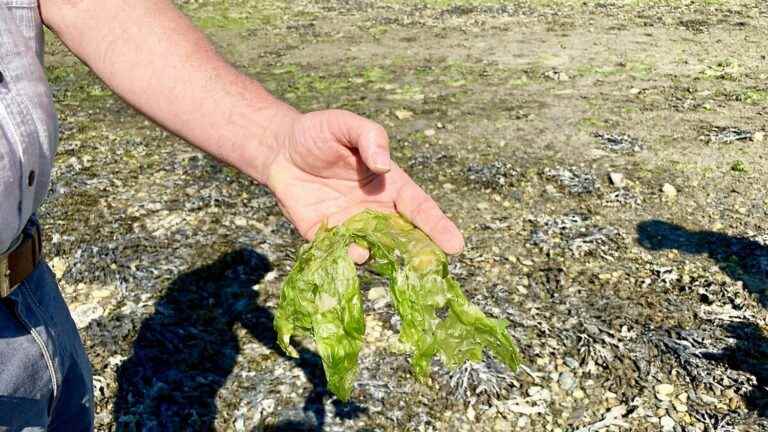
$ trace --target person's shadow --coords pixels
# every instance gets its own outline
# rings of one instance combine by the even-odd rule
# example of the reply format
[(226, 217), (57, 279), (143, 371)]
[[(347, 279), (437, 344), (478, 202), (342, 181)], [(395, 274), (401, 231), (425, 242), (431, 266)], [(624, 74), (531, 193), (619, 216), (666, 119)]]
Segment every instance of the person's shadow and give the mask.
[[(712, 259), (724, 273), (734, 280), (742, 282), (744, 287), (756, 296), (763, 307), (768, 307), (768, 247), (752, 239), (708, 231), (692, 231), (678, 225), (658, 220), (649, 220), (637, 225), (637, 241), (643, 247), (651, 251), (675, 250), (688, 254), (705, 255)], [(705, 351), (699, 356), (704, 359), (717, 362), (730, 369), (743, 371), (754, 376), (756, 383), (745, 397), (747, 407), (763, 417), (768, 417), (768, 338), (763, 330), (755, 323), (748, 321), (730, 322), (722, 328), (736, 343), (725, 349), (718, 352)]]
[(714, 260), (721, 270), (734, 280), (742, 281), (747, 290), (757, 295), (762, 306), (768, 307), (768, 247), (752, 239), (741, 237), (735, 237), (720, 233), (709, 231), (691, 231), (681, 226), (658, 220), (651, 220), (640, 223), (637, 227), (638, 243), (644, 248), (655, 251), (664, 250), (676, 250), (689, 254), (703, 254)]
[[(216, 396), (233, 370), (240, 350), (238, 340), (233, 328), (237, 322), (260, 343), (282, 356), (287, 358), (277, 344), (272, 312), (258, 303), (258, 294), (253, 288), (272, 268), (267, 258), (253, 250), (242, 249), (224, 255), (214, 263), (182, 275), (172, 282), (162, 298), (155, 304), (155, 313), (143, 321), (133, 347), (133, 355), (122, 363), (117, 372), (118, 392), (113, 414), (118, 431), (215, 431)], [(284, 420), (261, 426), (260, 430), (291, 431), (322, 431), (326, 422), (325, 401), (329, 397), (321, 361), (317, 354), (303, 347), (297, 347), (301, 357), (291, 360), (301, 369), (312, 386), (303, 406), (304, 418)], [(353, 418), (365, 410), (354, 403), (342, 404), (336, 399), (334, 403), (336, 417)]]

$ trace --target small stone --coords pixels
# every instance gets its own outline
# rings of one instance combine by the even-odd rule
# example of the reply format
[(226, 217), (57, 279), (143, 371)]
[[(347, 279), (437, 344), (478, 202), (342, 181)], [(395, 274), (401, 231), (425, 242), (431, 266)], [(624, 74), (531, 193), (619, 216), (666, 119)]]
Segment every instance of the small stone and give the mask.
[(571, 357), (564, 357), (564, 362), (566, 366), (572, 369), (575, 369), (579, 367), (579, 362), (573, 358)]
[[(511, 422), (503, 418), (497, 418), (493, 425), (493, 432), (505, 432), (513, 430), (513, 426)], [(526, 421), (523, 427), (527, 425), (527, 421), (527, 417), (523, 416), (518, 421), (518, 426), (520, 422), (525, 417)]]
[(466, 416), (469, 421), (474, 422), (476, 418), (476, 413), (473, 407), (471, 406), (469, 406), (468, 410), (467, 408)]
[(753, 134), (752, 139), (755, 142), (760, 142), (764, 141), (765, 137), (765, 132), (761, 131), (758, 131)]
[(434, 136), (436, 132), (434, 129), (428, 129), (424, 131), (424, 135), (428, 137)]
[(49, 264), (57, 279), (61, 279), (68, 266), (66, 260), (60, 257), (55, 257), (50, 260)]
[(673, 405), (676, 411), (681, 412), (685, 412), (687, 411), (687, 407), (686, 405), (682, 403), (677, 401), (672, 401)]
[(731, 411), (736, 411), (740, 408), (741, 404), (740, 400), (738, 397), (734, 397), (729, 399), (729, 401), (728, 405)]
[(247, 226), (248, 222), (246, 218), (241, 216), (236, 216), (233, 221), (235, 226), (239, 227), (243, 227)]
[(660, 420), (660, 424), (662, 428), (662, 430), (666, 432), (669, 431), (673, 431), (676, 425), (675, 421), (670, 417), (668, 416), (663, 416)]
[(490, 207), (488, 203), (482, 202), (477, 204), (477, 208), (480, 210), (486, 210)]
[(576, 386), (576, 380), (574, 376), (571, 372), (568, 371), (560, 373), (558, 380), (558, 383), (561, 389), (565, 391), (569, 391)]
[(611, 172), (610, 174), (609, 172), (609, 178), (611, 182), (611, 184), (618, 188), (623, 188), (625, 185), (625, 178), (624, 174), (615, 172)]
[[(529, 425), (530, 421), (529, 417), (527, 416), (521, 416), (518, 420), (517, 427), (518, 425), (518, 430), (524, 429)], [(504, 431), (508, 431), (513, 429), (510, 428), (508, 429), (504, 429)]]
[(674, 386), (670, 384), (664, 383), (657, 385), (653, 388), (657, 394), (662, 394), (660, 395), (668, 396), (674, 392)]
[(412, 118), (414, 114), (411, 112), (407, 110), (398, 110), (394, 111), (395, 116), (400, 120), (403, 120)]
[(455, 188), (455, 186), (453, 184), (449, 183), (446, 183), (442, 185), (443, 189), (451, 191), (450, 190), (456, 189)]
[(676, 197), (678, 193), (677, 189), (672, 185), (668, 183), (665, 183), (662, 187), (662, 191), (666, 198), (672, 199)]
[(101, 317), (105, 310), (97, 304), (82, 304), (72, 307), (71, 314), (73, 319), (78, 329), (84, 328), (92, 321)]
[(383, 287), (373, 287), (375, 288), (371, 288), (368, 292), (368, 299), (372, 301), (378, 300), (387, 297), (387, 288)]
[(107, 298), (112, 296), (113, 294), (112, 290), (108, 289), (97, 289), (92, 291), (92, 296), (98, 299), (102, 299)]
[(573, 392), (573, 398), (579, 400), (584, 398), (585, 396), (584, 390), (578, 389), (577, 390)]
[(552, 70), (545, 73), (544, 74), (545, 77), (552, 80), (557, 81), (569, 81), (570, 77), (565, 73), (561, 71), (556, 70)]
[(635, 95), (640, 94), (642, 90), (638, 88), (633, 88), (631, 89), (630, 90), (630, 94)]

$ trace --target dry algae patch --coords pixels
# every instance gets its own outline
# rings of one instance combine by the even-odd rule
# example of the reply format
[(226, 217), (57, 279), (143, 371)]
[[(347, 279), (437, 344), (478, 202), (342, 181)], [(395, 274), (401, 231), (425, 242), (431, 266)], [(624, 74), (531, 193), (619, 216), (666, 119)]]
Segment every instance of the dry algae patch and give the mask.
[(484, 350), (488, 350), (514, 371), (519, 365), (519, 355), (514, 343), (506, 331), (507, 321), (487, 318), (481, 310), (466, 299), (458, 283), (449, 275), (446, 256), (425, 234), (398, 215), (381, 213), (368, 210), (356, 215), (340, 226), (330, 229), (323, 227), (313, 242), (301, 248), (294, 267), (283, 282), (280, 302), (274, 321), (280, 347), (291, 356), (297, 357), (298, 353), (290, 344), (290, 337), (295, 333), (313, 336), (324, 366), (329, 389), (342, 400), (347, 400), (352, 390), (365, 328), (362, 299), (355, 265), (346, 252), (351, 242), (367, 247), (372, 254), (368, 264), (378, 273), (388, 278), (392, 301), (402, 321), (400, 340), (412, 349), (412, 371), (421, 380), (428, 376), (431, 359), (438, 353), (448, 367), (455, 368), (468, 360), (477, 362), (482, 360)]

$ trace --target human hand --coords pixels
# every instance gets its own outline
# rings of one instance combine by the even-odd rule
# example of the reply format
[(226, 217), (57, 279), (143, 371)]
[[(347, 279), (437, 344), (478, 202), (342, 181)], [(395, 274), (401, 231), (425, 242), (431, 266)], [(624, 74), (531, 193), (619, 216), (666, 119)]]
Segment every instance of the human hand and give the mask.
[[(296, 113), (278, 129), (282, 131), (277, 140), (277, 152), (268, 167), (267, 185), (275, 195), (279, 205), (285, 215), (305, 238), (312, 239), (318, 229), (324, 222), (331, 226), (338, 225), (351, 216), (367, 208), (400, 213), (422, 230), (448, 254), (460, 253), (464, 245), (463, 236), (453, 222), (445, 216), (436, 203), (398, 166), (390, 160), (387, 133), (380, 125), (350, 112), (339, 110), (329, 110), (302, 114)], [(350, 254), (358, 263), (366, 260), (368, 251), (351, 249)]]

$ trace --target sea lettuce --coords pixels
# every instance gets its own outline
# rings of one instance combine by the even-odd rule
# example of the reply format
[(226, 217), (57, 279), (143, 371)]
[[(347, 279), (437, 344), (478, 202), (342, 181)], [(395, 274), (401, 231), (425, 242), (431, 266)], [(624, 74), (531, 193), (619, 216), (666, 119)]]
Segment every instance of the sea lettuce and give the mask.
[(448, 367), (454, 368), (468, 361), (481, 361), (486, 349), (513, 370), (519, 366), (519, 356), (516, 346), (506, 331), (507, 321), (487, 318), (481, 310), (466, 299), (457, 281), (450, 276), (446, 256), (425, 234), (399, 215), (366, 210), (354, 216), (335, 228), (321, 227), (314, 241), (300, 248), (294, 267), (283, 282), (279, 305), (275, 315), (274, 326), (278, 334), (278, 343), (288, 355), (295, 357), (299, 355), (290, 344), (292, 334), (313, 336), (323, 363), (329, 389), (342, 400), (348, 400), (357, 371), (358, 355), (362, 346), (365, 327), (362, 298), (355, 265), (347, 254), (348, 246), (355, 243), (368, 248), (371, 254), (368, 264), (375, 271), (388, 279), (392, 303), (401, 319), (400, 340), (412, 350), (411, 364), (415, 376), (420, 379), (427, 378), (432, 358), (437, 354)]

